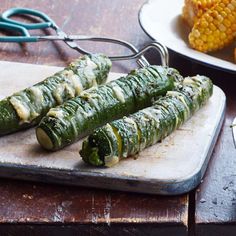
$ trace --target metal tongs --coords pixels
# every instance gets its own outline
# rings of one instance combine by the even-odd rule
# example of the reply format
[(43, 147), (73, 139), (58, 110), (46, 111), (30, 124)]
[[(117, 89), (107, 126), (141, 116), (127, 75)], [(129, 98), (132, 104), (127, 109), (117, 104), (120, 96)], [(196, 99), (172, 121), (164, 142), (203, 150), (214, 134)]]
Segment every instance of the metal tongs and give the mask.
[[(146, 46), (139, 51), (135, 46), (128, 42), (123, 40), (112, 38), (92, 36), (80, 35), (68, 35), (60, 28), (57, 25), (51, 18), (42, 12), (33, 9), (23, 8), (12, 8), (7, 10), (1, 15), (0, 20), (0, 29), (10, 30), (16, 32), (21, 35), (17, 36), (0, 36), (0, 42), (18, 42), (16, 43), (25, 42), (52, 41), (58, 40), (63, 41), (71, 48), (83, 54), (93, 54), (86, 50), (79, 45), (76, 41), (97, 41), (101, 42), (117, 44), (126, 47), (133, 53), (128, 55), (124, 55), (110, 56), (109, 58), (113, 61), (137, 59), (137, 63), (142, 67), (150, 65), (145, 57), (143, 56), (148, 49), (154, 49), (159, 52), (161, 58), (161, 62), (163, 66), (168, 66), (169, 57), (167, 48), (159, 42), (153, 42)], [(26, 23), (14, 20), (9, 17), (19, 15), (35, 16), (40, 18), (44, 22), (36, 23)], [(38, 29), (44, 29), (46, 28), (50, 28), (55, 29), (56, 35), (48, 35), (38, 36), (30, 35), (29, 30)]]

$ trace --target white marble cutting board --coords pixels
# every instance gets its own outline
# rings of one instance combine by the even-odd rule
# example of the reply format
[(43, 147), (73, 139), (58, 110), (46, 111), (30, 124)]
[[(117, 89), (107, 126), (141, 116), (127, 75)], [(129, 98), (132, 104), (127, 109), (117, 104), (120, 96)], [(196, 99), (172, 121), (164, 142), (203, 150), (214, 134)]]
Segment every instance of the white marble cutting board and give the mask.
[[(3, 177), (46, 182), (52, 182), (73, 185), (90, 186), (94, 187), (128, 191), (170, 195), (180, 194), (189, 191), (198, 185), (205, 171), (224, 118), (225, 104), (226, 99), (224, 94), (220, 88), (214, 86), (214, 93), (209, 102), (178, 130), (161, 142), (143, 151), (135, 158), (130, 158), (111, 168), (92, 168), (83, 163), (78, 152), (81, 146), (81, 142), (72, 145), (60, 151), (50, 153), (41, 149), (36, 140), (34, 128), (9, 135), (0, 138), (0, 176)], [(27, 64), (7, 62), (0, 62), (0, 99), (16, 91), (24, 88), (44, 79), (48, 76), (61, 69), (60, 67), (43, 66)], [(110, 79), (115, 79), (121, 75), (111, 72)]]

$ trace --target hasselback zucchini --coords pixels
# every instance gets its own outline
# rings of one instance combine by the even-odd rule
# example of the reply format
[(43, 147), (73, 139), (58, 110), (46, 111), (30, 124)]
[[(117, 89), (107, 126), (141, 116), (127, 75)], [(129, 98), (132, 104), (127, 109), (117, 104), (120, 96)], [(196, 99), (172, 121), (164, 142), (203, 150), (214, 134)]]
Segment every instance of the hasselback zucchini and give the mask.
[(108, 74), (111, 67), (111, 61), (104, 55), (97, 54), (95, 55), (86, 55), (81, 57), (73, 62), (67, 67), (42, 81), (43, 82), (38, 83), (31, 87), (16, 93), (0, 101), (0, 135), (14, 132), (37, 124), (50, 108), (54, 107), (80, 94), (84, 90), (89, 88), (95, 85), (105, 83)]
[(181, 76), (175, 69), (158, 66), (150, 66), (150, 67), (134, 70), (128, 76), (119, 78), (104, 85), (93, 88), (81, 93), (79, 96), (66, 102), (62, 105), (50, 110), (40, 123), (36, 130), (36, 135), (39, 142), (43, 147), (49, 150), (56, 150), (68, 145), (90, 133), (96, 128), (112, 120), (117, 119), (143, 108), (151, 105), (153, 99), (161, 95), (165, 95), (167, 91), (173, 89), (175, 81), (181, 80)]
[(208, 99), (212, 94), (213, 86), (211, 81), (209, 78), (202, 76), (186, 77), (183, 82), (176, 87), (175, 91), (168, 91), (166, 96), (160, 98), (154, 102), (153, 106), (144, 109), (121, 119), (113, 121), (100, 128), (96, 129), (83, 143), (82, 149), (80, 153), (85, 162), (95, 166), (107, 166), (109, 167), (119, 162), (120, 160), (136, 154), (145, 148), (158, 142), (168, 135), (176, 129), (194, 114), (199, 108), (205, 104)]

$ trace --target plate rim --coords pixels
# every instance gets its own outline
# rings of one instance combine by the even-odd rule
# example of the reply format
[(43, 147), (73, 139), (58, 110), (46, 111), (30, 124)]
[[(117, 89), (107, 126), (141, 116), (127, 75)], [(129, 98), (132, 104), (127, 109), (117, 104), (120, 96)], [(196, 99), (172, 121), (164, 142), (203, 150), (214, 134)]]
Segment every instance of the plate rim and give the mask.
[[(223, 71), (234, 74), (236, 73), (236, 63), (235, 65), (235, 69), (224, 67), (219, 66), (211, 63), (205, 62), (194, 57), (183, 54), (181, 52), (174, 49), (166, 45), (165, 45), (168, 49), (187, 59), (191, 60), (189, 61), (194, 61), (205, 66)], [(163, 42), (161, 42), (154, 38), (150, 32), (148, 32), (148, 31), (144, 25), (146, 25), (142, 22), (144, 22), (143, 17), (144, 17), (144, 13), (143, 13), (146, 6), (152, 4), (152, 2), (154, 2), (157, 0), (146, 0), (148, 1), (144, 2), (139, 10), (138, 14), (138, 18), (139, 24), (142, 29), (151, 39), (163, 44)], [(225, 60), (217, 58), (215, 59), (220, 60), (225, 61)], [(211, 55), (206, 54), (206, 55), (211, 56)]]

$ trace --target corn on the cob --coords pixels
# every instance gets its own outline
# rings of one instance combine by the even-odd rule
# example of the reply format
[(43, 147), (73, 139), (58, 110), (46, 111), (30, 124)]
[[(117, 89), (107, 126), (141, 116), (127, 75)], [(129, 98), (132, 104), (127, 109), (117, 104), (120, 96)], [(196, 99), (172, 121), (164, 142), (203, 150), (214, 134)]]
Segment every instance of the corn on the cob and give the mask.
[(194, 24), (203, 14), (204, 13), (219, 1), (220, 0), (185, 0), (185, 4), (182, 11), (182, 17), (187, 23), (190, 27), (193, 27)]
[(198, 19), (189, 35), (189, 42), (192, 48), (202, 52), (209, 52), (213, 51), (218, 50), (226, 46), (232, 42), (236, 34), (236, 0), (221, 0), (216, 4), (201, 16), (203, 17)]

